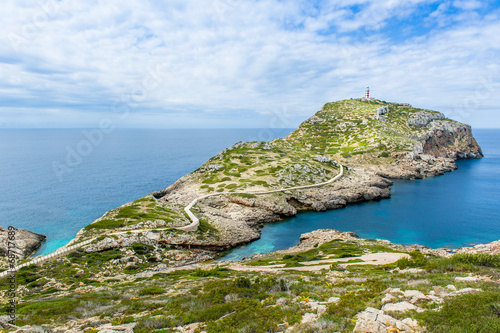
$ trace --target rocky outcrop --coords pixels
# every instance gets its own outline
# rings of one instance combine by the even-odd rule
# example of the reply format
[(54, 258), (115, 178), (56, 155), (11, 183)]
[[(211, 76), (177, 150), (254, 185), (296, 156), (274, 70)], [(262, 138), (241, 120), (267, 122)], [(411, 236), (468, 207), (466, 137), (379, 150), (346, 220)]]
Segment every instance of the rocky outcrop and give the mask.
[(455, 159), (462, 159), (479, 158), (483, 157), (482, 151), (472, 134), (471, 126), (454, 121), (444, 120), (433, 120), (425, 126), (425, 131), (416, 135), (410, 137), (418, 141), (414, 151), (414, 155), (421, 153), (430, 155), (436, 157), (441, 157)]
[[(39, 234), (23, 229), (19, 229), (15, 230), (14, 239), (10, 241), (8, 231), (0, 226), (0, 255), (6, 255), (9, 249), (18, 255), (18, 259), (24, 259), (30, 255), (40, 247), (42, 243), (46, 238), (46, 236)], [(15, 244), (15, 248), (11, 247)], [(9, 242), (11, 246), (9, 248)]]
[(409, 318), (402, 320), (398, 320), (384, 313), (384, 311), (369, 307), (366, 310), (356, 315), (356, 325), (353, 332), (362, 333), (366, 333), (370, 332), (375, 333), (398, 332), (412, 333), (425, 331), (420, 327), (418, 326), (417, 322)]
[(407, 119), (407, 124), (420, 127), (424, 127), (428, 125), (432, 120), (443, 119), (447, 118), (443, 114), (439, 112), (435, 112), (419, 111), (410, 116), (408, 120)]

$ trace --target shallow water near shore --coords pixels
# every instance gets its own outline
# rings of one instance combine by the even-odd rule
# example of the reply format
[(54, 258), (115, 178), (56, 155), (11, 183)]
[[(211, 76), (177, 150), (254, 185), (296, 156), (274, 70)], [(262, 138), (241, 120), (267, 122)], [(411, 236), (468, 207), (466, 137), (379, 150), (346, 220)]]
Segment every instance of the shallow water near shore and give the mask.
[[(65, 164), (69, 149), (77, 150), (80, 142), (87, 140), (81, 129), (48, 130), (0, 130), (0, 225), (5, 228), (11, 225), (47, 235), (47, 240), (37, 254), (47, 254), (64, 245), (81, 229), (109, 210), (157, 190), (165, 188), (184, 175), (194, 170), (221, 150), (239, 141), (266, 140), (286, 136), (292, 129), (136, 130), (118, 130), (106, 135), (98, 145), (94, 145), (91, 152), (59, 179), (53, 168), (53, 162)], [(298, 243), (300, 234), (321, 228), (333, 228), (345, 231), (353, 231), (366, 238), (384, 238), (399, 243), (417, 243), (433, 247), (458, 247), (473, 243), (484, 243), (500, 239), (500, 175), (500, 130), (474, 130), (474, 134), (487, 157), (480, 160), (458, 161), (459, 169), (443, 176), (415, 181), (397, 181), (392, 189), (392, 199), (349, 206), (342, 210), (302, 213), (287, 221), (264, 225), (261, 239), (232, 251), (224, 259), (233, 260), (257, 253), (264, 253), (287, 248)]]

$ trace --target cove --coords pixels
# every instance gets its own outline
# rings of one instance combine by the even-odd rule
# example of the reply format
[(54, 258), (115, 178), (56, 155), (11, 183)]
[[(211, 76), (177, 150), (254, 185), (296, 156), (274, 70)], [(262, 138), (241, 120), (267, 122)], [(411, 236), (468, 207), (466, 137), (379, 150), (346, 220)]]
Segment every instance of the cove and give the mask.
[(500, 132), (496, 131), (481, 130), (474, 132), (485, 153), (485, 158), (476, 160), (457, 160), (458, 169), (440, 176), (418, 180), (396, 180), (391, 188), (392, 198), (374, 202), (368, 202), (348, 206), (342, 209), (320, 212), (303, 212), (292, 218), (279, 222), (265, 224), (261, 231), (261, 238), (251, 243), (234, 249), (219, 260), (237, 260), (256, 254), (282, 250), (298, 244), (300, 235), (317, 229), (330, 228), (346, 231), (352, 231), (364, 238), (379, 238), (402, 244), (419, 244), (434, 248), (444, 247), (455, 248), (480, 243), (486, 243), (500, 239), (500, 161), (500, 153), (496, 146)]

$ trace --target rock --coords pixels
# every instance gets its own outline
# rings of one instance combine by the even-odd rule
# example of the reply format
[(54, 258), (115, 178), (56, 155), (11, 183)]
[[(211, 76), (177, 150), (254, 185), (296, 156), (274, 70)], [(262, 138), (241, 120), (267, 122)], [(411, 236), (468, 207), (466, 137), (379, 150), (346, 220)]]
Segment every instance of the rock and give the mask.
[(403, 323), (411, 327), (419, 327), (417, 320), (409, 318), (406, 318), (402, 320)]
[(455, 280), (459, 282), (477, 282), (481, 279), (478, 277), (472, 276), (469, 276), (465, 277), (455, 277)]
[(382, 120), (380, 121), (385, 121), (385, 118), (382, 116), (390, 111), (389, 110), (388, 106), (382, 106), (384, 107), (379, 107), (376, 112), (375, 119)]
[(488, 244), (480, 244), (473, 247), (464, 247), (457, 250), (456, 253), (481, 253), (496, 254), (500, 254), (500, 239), (499, 241), (495, 241)]
[(329, 156), (321, 155), (316, 155), (314, 158), (316, 161), (324, 163), (332, 161), (331, 160), (331, 158)]
[(477, 288), (465, 288), (463, 289), (457, 290), (457, 291), (453, 293), (457, 295), (470, 294), (475, 293), (482, 292), (482, 290)]
[[(423, 330), (418, 324), (411, 326), (390, 316), (385, 314), (384, 311), (378, 310), (374, 308), (368, 307), (365, 311), (361, 312), (356, 315), (356, 325), (353, 332), (362, 333), (375, 333), (398, 332), (412, 333), (417, 332), (423, 332)], [(411, 323), (414, 324), (413, 320)]]
[(388, 303), (392, 301), (392, 300), (396, 300), (396, 296), (395, 298), (392, 294), (386, 294), (382, 300), (381, 299), (382, 304)]
[(326, 311), (326, 306), (317, 302), (308, 302), (307, 304), (311, 310), (315, 310), (317, 311), (317, 315), (320, 316)]
[(276, 305), (282, 306), (287, 305), (289, 304), (289, 300), (285, 298), (280, 298), (276, 300)]
[(134, 329), (136, 325), (136, 323), (129, 323), (131, 324), (116, 325), (116, 326), (109, 324), (104, 325), (98, 327), (100, 333), (134, 333)]
[(401, 301), (403, 302), (395, 303), (391, 303), (385, 304), (382, 308), (383, 311), (406, 312), (404, 311), (412, 310), (416, 310), (417, 308), (415, 305), (410, 303), (406, 301)]
[(318, 123), (320, 122), (324, 122), (325, 120), (315, 115), (313, 115), (313, 116), (309, 118), (309, 122), (312, 124)]
[(434, 286), (433, 289), (432, 293), (437, 296), (442, 297), (446, 297), (451, 295), (450, 291), (449, 290), (444, 288), (440, 286)]
[(201, 328), (205, 326), (204, 325), (203, 323), (194, 323), (184, 326), (177, 327), (175, 328), (176, 330), (181, 332), (182, 333), (191, 333), (200, 332)]
[(381, 293), (387, 294), (385, 293), (392, 293), (390, 294), (399, 293), (403, 293), (400, 288), (389, 288), (385, 290)]
[(451, 291), (457, 291), (457, 288), (453, 285), (447, 285), (446, 288)]
[(412, 303), (413, 304), (419, 302), (417, 301), (428, 299), (426, 295), (425, 296), (422, 292), (415, 290), (407, 290), (406, 292), (405, 290), (403, 294), (405, 298), (406, 297), (411, 298), (410, 303)]
[(433, 120), (439, 119), (443, 119), (447, 118), (442, 113), (436, 112), (432, 112), (420, 111), (415, 113), (407, 120), (407, 124), (410, 125), (421, 127), (425, 127)]
[(335, 304), (339, 302), (340, 301), (340, 297), (330, 297), (327, 302), (328, 303), (333, 303)]
[(219, 170), (225, 167), (223, 166), (225, 165), (217, 164), (209, 164), (204, 166), (199, 170), (208, 171), (214, 171)]
[(305, 313), (302, 318), (301, 322), (302, 324), (314, 321), (316, 320), (318, 316), (316, 314), (312, 313)]
[(40, 247), (42, 243), (46, 238), (46, 236), (39, 234), (23, 229), (15, 229), (13, 234), (14, 240), (9, 240), (9, 230), (0, 227), (0, 255), (6, 255), (9, 248), (8, 243), (10, 242), (15, 244), (16, 248), (11, 250), (16, 254), (17, 254), (19, 259), (24, 259), (30, 255)]

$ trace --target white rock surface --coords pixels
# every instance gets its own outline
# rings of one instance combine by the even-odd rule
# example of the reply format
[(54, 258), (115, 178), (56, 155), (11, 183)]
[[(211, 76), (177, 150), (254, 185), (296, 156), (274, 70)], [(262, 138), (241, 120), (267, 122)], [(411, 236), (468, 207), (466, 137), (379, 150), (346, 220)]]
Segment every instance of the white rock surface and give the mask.
[[(356, 315), (356, 325), (353, 332), (360, 333), (386, 333), (392, 331), (397, 332), (398, 329), (400, 333), (409, 333), (422, 332), (423, 330), (418, 325), (418, 324), (410, 319), (408, 320), (405, 319), (407, 323), (398, 320), (384, 313), (385, 312), (374, 308), (368, 307), (365, 311), (361, 312)], [(406, 323), (415, 324), (412, 326)]]
[(403, 302), (395, 303), (391, 303), (385, 304), (382, 308), (383, 311), (406, 312), (404, 311), (412, 310), (416, 310), (417, 306), (406, 301), (401, 301)]

